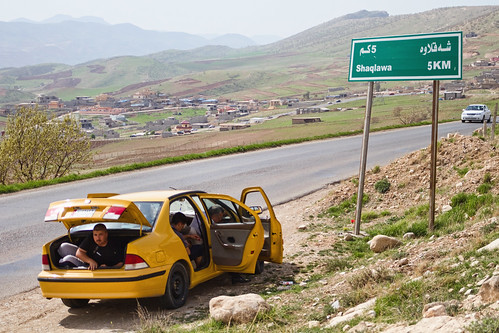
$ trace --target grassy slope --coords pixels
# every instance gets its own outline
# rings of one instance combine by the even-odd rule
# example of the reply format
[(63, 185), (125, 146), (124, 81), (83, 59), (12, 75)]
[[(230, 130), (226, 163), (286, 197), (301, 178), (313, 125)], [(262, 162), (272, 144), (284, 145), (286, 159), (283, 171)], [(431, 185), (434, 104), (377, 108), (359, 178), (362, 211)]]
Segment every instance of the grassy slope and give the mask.
[[(466, 59), (465, 63), (480, 59), (486, 54), (493, 54), (499, 52), (496, 32), (496, 24), (499, 14), (498, 7), (464, 7), (444, 8), (411, 15), (402, 15), (385, 18), (346, 19), (340, 18), (322, 24), (279, 42), (265, 46), (235, 50), (224, 47), (209, 47), (188, 51), (167, 51), (145, 57), (118, 57), (102, 60), (98, 60), (72, 67), (72, 77), (82, 80), (76, 87), (46, 91), (40, 88), (41, 82), (46, 87), (52, 80), (21, 81), (16, 79), (16, 72), (28, 69), (0, 70), (0, 87), (19, 85), (34, 93), (42, 92), (56, 94), (64, 99), (69, 99), (78, 95), (95, 95), (102, 92), (115, 91), (130, 84), (164, 79), (169, 81), (158, 84), (151, 85), (152, 90), (158, 90), (174, 95), (189, 96), (201, 93), (207, 96), (241, 99), (252, 98), (266, 99), (273, 96), (300, 96), (306, 92), (323, 92), (327, 87), (348, 85), (350, 90), (355, 90), (358, 84), (348, 84), (346, 80), (349, 47), (351, 38), (373, 36), (456, 30), (471, 31), (490, 34), (468, 42), (470, 47), (477, 48), (481, 55), (472, 59)], [(68, 66), (43, 66), (30, 66), (30, 70), (37, 69), (38, 74), (59, 72), (68, 69)], [(186, 85), (181, 84), (181, 79), (191, 78), (201, 82)], [(92, 64), (104, 67), (101, 73), (92, 72)], [(207, 86), (222, 81), (222, 87)]]

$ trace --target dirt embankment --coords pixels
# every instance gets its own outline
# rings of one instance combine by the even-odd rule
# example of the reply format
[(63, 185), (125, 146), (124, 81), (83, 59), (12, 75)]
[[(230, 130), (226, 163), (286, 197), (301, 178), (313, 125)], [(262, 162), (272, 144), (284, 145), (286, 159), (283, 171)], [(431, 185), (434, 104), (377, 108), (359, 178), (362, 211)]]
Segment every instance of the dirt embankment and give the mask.
[[(267, 264), (264, 274), (253, 277), (249, 284), (232, 285), (228, 275), (223, 275), (191, 290), (186, 306), (173, 311), (161, 311), (154, 300), (143, 300), (139, 303), (135, 300), (113, 300), (91, 301), (88, 307), (80, 309), (68, 309), (57, 299), (46, 300), (42, 297), (39, 288), (0, 300), (0, 332), (126, 332), (138, 330), (145, 313), (138, 308), (148, 311), (146, 317), (160, 319), (167, 323), (180, 321), (192, 326), (207, 316), (209, 299), (216, 296), (249, 293), (260, 293), (271, 285), (277, 285), (284, 280), (303, 281), (308, 278), (307, 273), (300, 273), (309, 263), (316, 263), (322, 250), (331, 249), (331, 245), (343, 239), (335, 232), (320, 232), (310, 239), (310, 232), (298, 232), (299, 226), (329, 222), (317, 219), (318, 214), (350, 197), (356, 190), (354, 182), (344, 181), (297, 200), (275, 207), (276, 214), (283, 226), (285, 250), (284, 263), (280, 265)], [(474, 192), (482, 182), (485, 174), (490, 174), (496, 183), (499, 172), (499, 157), (493, 146), (475, 137), (466, 137), (458, 135), (442, 139), (439, 152), (437, 177), (438, 189), (436, 206), (439, 212), (449, 203), (452, 196), (460, 192)], [(367, 172), (365, 191), (371, 198), (364, 211), (380, 211), (389, 210), (394, 214), (402, 212), (411, 206), (420, 205), (428, 201), (429, 174), (429, 152), (424, 149), (409, 154), (385, 167)], [(431, 245), (424, 242), (416, 243), (407, 250), (408, 260), (411, 264), (401, 268), (390, 262), (383, 263), (402, 273), (417, 276), (418, 262), (425, 260), (439, 260), (438, 248), (457, 248), (471, 244), (482, 222), (478, 221), (468, 229), (452, 235), (441, 237)], [(315, 292), (317, 298), (333, 295), (340, 295), (344, 290), (345, 275), (336, 274), (326, 280)], [(269, 300), (273, 307), (296, 306), (297, 294), (283, 293)], [(304, 312), (302, 321), (293, 325), (300, 327), (308, 327), (307, 316), (317, 311), (315, 303), (300, 304)], [(384, 177), (391, 182), (391, 189), (382, 199), (374, 188), (374, 184)], [(499, 186), (494, 186), (491, 191), (497, 196)], [(352, 225), (344, 225), (347, 230)]]

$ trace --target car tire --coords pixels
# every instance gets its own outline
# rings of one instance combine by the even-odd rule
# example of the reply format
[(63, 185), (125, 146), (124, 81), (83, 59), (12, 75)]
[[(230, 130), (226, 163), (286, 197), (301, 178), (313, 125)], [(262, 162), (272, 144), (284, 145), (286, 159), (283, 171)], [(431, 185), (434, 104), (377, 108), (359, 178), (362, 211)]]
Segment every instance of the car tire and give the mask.
[(189, 276), (185, 267), (180, 262), (176, 262), (172, 267), (169, 273), (164, 295), (160, 299), (161, 306), (165, 308), (171, 309), (175, 309), (183, 306), (186, 302), (189, 286)]
[(491, 123), (491, 117), (490, 115), (487, 121), (487, 123)]
[(264, 269), (264, 261), (260, 260), (258, 260), (255, 267), (255, 274), (259, 274), (263, 273)]
[(465, 120), (461, 120), (463, 124), (464, 122), (465, 124)]
[(484, 115), (481, 121), (481, 123), (484, 123), (485, 121), (485, 117)]
[(83, 307), (87, 305), (89, 301), (89, 299), (68, 299), (62, 298), (61, 300), (65, 306), (72, 308), (79, 308)]

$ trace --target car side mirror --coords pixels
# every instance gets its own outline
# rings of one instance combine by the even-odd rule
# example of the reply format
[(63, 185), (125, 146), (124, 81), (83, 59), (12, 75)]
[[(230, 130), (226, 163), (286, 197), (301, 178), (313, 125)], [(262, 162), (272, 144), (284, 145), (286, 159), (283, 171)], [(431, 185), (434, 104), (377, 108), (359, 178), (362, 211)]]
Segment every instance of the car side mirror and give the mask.
[(263, 210), (261, 206), (250, 206), (250, 209), (258, 214), (262, 213)]

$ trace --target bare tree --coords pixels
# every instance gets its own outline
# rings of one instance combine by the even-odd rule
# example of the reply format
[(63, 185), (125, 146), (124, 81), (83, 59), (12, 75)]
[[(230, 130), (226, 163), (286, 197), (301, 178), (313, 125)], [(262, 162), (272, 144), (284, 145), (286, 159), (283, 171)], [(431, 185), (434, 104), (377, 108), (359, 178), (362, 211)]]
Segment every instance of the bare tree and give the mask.
[(393, 111), (393, 115), (399, 119), (402, 124), (408, 124), (417, 123), (425, 120), (428, 119), (430, 114), (428, 110), (418, 110), (414, 108), (412, 110), (405, 113), (402, 112), (402, 107), (395, 107)]

